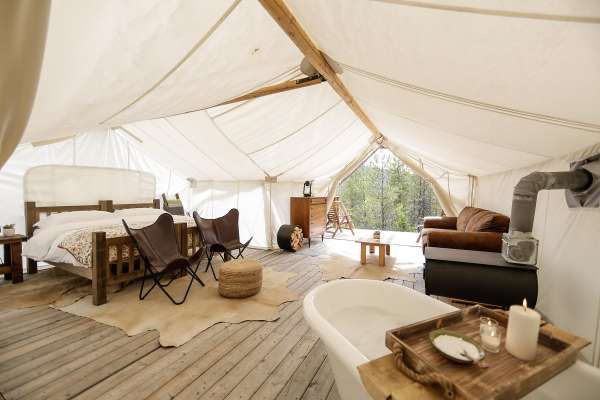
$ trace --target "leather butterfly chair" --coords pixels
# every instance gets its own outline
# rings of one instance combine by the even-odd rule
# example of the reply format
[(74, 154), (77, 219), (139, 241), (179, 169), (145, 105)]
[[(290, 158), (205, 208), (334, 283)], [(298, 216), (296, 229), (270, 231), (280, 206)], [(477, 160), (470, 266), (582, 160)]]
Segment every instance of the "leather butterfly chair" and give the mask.
[[(243, 252), (250, 243), (253, 237), (244, 243), (240, 243), (239, 228), (239, 211), (234, 208), (223, 216), (215, 219), (207, 219), (203, 218), (195, 211), (193, 216), (199, 230), (200, 237), (205, 246), (208, 260), (207, 266), (205, 272), (210, 268), (215, 279), (218, 280), (212, 264), (212, 260), (215, 254), (219, 254), (224, 262), (231, 258), (237, 259), (243, 256)], [(237, 254), (232, 254), (237, 249)]]
[[(125, 228), (138, 250), (145, 263), (144, 275), (138, 299), (143, 300), (155, 287), (159, 287), (164, 294), (176, 305), (184, 303), (194, 280), (204, 286), (202, 281), (196, 273), (198, 267), (194, 270), (191, 265), (199, 263), (197, 258), (201, 257), (203, 252), (198, 252), (190, 258), (183, 256), (180, 252), (180, 248), (177, 241), (173, 217), (167, 213), (162, 213), (153, 224), (139, 229), (130, 228), (124, 219), (122, 221)], [(180, 274), (185, 272), (191, 277), (183, 298), (177, 302), (166, 289)], [(150, 277), (155, 283), (143, 294), (144, 283)], [(162, 283), (163, 277), (166, 283)]]

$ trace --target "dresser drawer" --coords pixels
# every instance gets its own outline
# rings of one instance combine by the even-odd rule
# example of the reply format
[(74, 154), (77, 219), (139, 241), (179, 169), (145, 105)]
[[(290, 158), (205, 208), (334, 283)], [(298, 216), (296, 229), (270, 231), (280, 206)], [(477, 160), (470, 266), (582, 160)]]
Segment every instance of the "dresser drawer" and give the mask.
[(323, 204), (324, 206), (326, 203), (326, 198), (324, 197), (313, 197), (315, 198), (310, 198), (311, 205)]
[(311, 219), (314, 217), (319, 217), (326, 216), (326, 205), (324, 204), (321, 204), (317, 205), (311, 205), (310, 210), (310, 215)]

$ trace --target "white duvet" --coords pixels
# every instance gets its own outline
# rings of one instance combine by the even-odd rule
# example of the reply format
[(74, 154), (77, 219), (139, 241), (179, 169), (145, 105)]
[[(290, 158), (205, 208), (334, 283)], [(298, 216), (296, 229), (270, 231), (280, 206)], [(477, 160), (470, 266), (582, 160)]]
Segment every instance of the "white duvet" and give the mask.
[[(58, 247), (65, 237), (79, 229), (97, 226), (102, 227), (109, 225), (121, 225), (124, 218), (127, 223), (149, 225), (155, 222), (159, 215), (136, 215), (134, 216), (115, 216), (115, 218), (106, 218), (94, 220), (59, 224), (34, 230), (34, 235), (23, 244), (23, 256), (39, 261), (66, 263), (82, 267), (87, 267), (76, 260), (69, 252), (62, 248)], [(173, 216), (175, 222), (186, 222), (190, 221), (190, 217), (180, 216)]]

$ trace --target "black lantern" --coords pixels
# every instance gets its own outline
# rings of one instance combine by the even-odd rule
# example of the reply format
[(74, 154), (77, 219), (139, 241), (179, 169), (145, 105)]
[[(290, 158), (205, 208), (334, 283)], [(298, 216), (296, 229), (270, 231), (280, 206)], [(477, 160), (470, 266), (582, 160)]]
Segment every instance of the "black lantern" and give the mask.
[(311, 188), (312, 184), (311, 181), (305, 181), (304, 184), (303, 189), (303, 193), (304, 197), (311, 197)]

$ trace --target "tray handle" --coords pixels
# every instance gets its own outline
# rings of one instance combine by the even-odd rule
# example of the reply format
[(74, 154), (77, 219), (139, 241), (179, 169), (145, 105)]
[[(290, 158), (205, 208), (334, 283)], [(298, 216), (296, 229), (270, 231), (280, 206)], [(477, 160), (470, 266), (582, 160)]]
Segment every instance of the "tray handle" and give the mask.
[(396, 342), (393, 345), (392, 351), (396, 368), (413, 380), (426, 385), (439, 385), (443, 390), (443, 394), (445, 398), (450, 400), (455, 399), (456, 393), (454, 385), (448, 378), (436, 372), (426, 373), (421, 373), (417, 372), (407, 365), (404, 359), (404, 351), (403, 346)]

